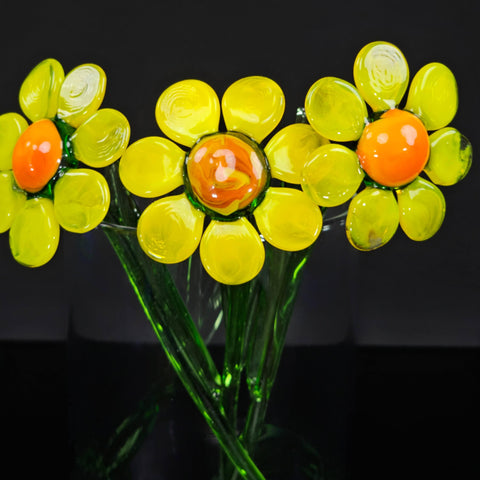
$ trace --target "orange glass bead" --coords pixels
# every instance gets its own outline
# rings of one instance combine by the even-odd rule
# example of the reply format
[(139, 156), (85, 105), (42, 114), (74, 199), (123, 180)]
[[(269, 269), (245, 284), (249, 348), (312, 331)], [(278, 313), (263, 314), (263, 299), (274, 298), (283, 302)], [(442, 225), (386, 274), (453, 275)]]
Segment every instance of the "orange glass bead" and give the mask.
[(372, 180), (382, 185), (390, 187), (397, 187), (405, 185), (414, 180), (424, 168), (429, 156), (429, 140), (427, 131), (420, 119), (409, 112), (397, 109), (391, 109), (383, 114), (378, 120), (374, 121), (366, 126), (357, 146), (357, 153), (362, 167)]
[(239, 134), (220, 133), (205, 137), (193, 147), (186, 161), (188, 179), (193, 193), (202, 204), (209, 209), (226, 216), (249, 206), (259, 195), (264, 189), (268, 176), (268, 168), (264, 154), (253, 142)]
[(62, 141), (55, 124), (50, 120), (45, 119), (34, 122), (26, 129), (19, 138), (15, 146), (12, 157), (12, 168), (15, 179), (19, 187), (28, 192), (33, 193), (40, 191), (44, 188), (57, 171), (61, 161), (62, 155)]

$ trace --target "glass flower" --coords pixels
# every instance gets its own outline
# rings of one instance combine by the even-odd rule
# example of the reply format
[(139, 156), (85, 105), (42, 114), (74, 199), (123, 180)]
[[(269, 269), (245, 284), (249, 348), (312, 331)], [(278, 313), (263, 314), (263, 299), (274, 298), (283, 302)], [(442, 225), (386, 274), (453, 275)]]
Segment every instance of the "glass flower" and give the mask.
[[(419, 70), (413, 78), (404, 107), (399, 106), (409, 84), (409, 67), (402, 52), (392, 43), (378, 41), (367, 44), (357, 55), (353, 71), (355, 85), (336, 77), (324, 77), (313, 84), (306, 95), (305, 112), (310, 125), (320, 134), (335, 142), (356, 142), (356, 152), (342, 144), (332, 143), (321, 147), (312, 153), (302, 173), (302, 187), (318, 205), (327, 207), (341, 204), (351, 199), (346, 220), (347, 237), (353, 246), (360, 250), (371, 250), (385, 245), (394, 235), (399, 225), (409, 238), (420, 241), (430, 238), (439, 230), (445, 215), (445, 199), (437, 185), (452, 185), (466, 176), (472, 161), (472, 148), (470, 142), (456, 129), (448, 126), (456, 114), (458, 103), (457, 82), (449, 68), (440, 63), (429, 63)], [(363, 184), (363, 188), (357, 194), (357, 188)]]
[(106, 75), (99, 66), (92, 64), (79, 65), (65, 76), (62, 65), (56, 60), (50, 58), (39, 63), (28, 75), (21, 86), (19, 97), (21, 110), (31, 123), (19, 114), (12, 112), (0, 115), (0, 233), (9, 231), (9, 239), (12, 255), (21, 264), (32, 267), (42, 266), (54, 256), (59, 243), (60, 227), (70, 232), (83, 233), (93, 229), (104, 219), (110, 205), (110, 194), (106, 179), (95, 169), (109, 165), (119, 158), (126, 148), (130, 137), (130, 126), (125, 116), (116, 110), (108, 108), (99, 109), (104, 97), (106, 85)]
[[(254, 278), (261, 270), (265, 259), (264, 239), (279, 250), (292, 251), (305, 249), (315, 241), (322, 229), (322, 214), (320, 208), (299, 188), (301, 171), (306, 155), (327, 141), (306, 124), (292, 124), (282, 129), (268, 141), (264, 149), (260, 145), (281, 121), (285, 107), (284, 95), (277, 83), (267, 77), (251, 76), (240, 79), (228, 87), (220, 102), (214, 90), (203, 81), (190, 79), (177, 82), (166, 89), (158, 99), (155, 112), (157, 123), (169, 139), (155, 136), (140, 139), (129, 146), (119, 162), (119, 176), (127, 189), (137, 196), (148, 198), (162, 197), (151, 202), (140, 215), (137, 231), (139, 243), (148, 256), (159, 262), (170, 264), (188, 259), (198, 248), (203, 266), (214, 279), (225, 284), (242, 284)], [(221, 112), (226, 128), (219, 132)], [(272, 178), (281, 180), (276, 187), (271, 182)], [(204, 230), (205, 218), (209, 223)], [(186, 147), (186, 151), (174, 142)], [(171, 193), (180, 186), (179, 192)]]

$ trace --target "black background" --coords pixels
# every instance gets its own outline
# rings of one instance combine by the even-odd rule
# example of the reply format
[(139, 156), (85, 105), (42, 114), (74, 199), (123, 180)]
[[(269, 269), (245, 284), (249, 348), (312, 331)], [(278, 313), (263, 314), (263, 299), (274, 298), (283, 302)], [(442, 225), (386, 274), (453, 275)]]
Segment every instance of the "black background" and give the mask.
[[(107, 90), (103, 106), (117, 108), (126, 115), (132, 126), (131, 141), (160, 133), (154, 118), (154, 104), (165, 87), (186, 77), (207, 81), (221, 96), (230, 83), (246, 75), (264, 75), (275, 79), (286, 95), (286, 111), (280, 128), (294, 121), (296, 108), (302, 106), (308, 88), (319, 78), (330, 75), (353, 81), (352, 64), (359, 49), (370, 41), (385, 40), (396, 44), (407, 57), (412, 77), (426, 62), (441, 61), (452, 69), (459, 85), (460, 107), (453, 123), (474, 145), (474, 163), (468, 176), (458, 185), (442, 189), (448, 205), (445, 221), (437, 235), (427, 242), (413, 243), (400, 230), (389, 244), (376, 252), (360, 253), (350, 247), (341, 228), (322, 234), (307, 266), (288, 337), (289, 349), (275, 393), (281, 404), (272, 416), (290, 412), (292, 425), (303, 424), (319, 430), (323, 439), (350, 477), (432, 478), (443, 473), (474, 478), (480, 471), (473, 454), (479, 442), (466, 436), (478, 432), (480, 319), (478, 304), (480, 255), (478, 217), (480, 168), (475, 156), (479, 143), (478, 122), (479, 102), (478, 5), (475, 1), (435, 2), (313, 2), (199, 2), (180, 1), (151, 3), (76, 2), (12, 3), (2, 17), (0, 32), (0, 112), (19, 111), (18, 89), (31, 68), (46, 57), (55, 57), (67, 71), (84, 62), (98, 63), (107, 73)], [(148, 363), (140, 347), (156, 348), (156, 341), (117, 259), (100, 230), (79, 236), (62, 232), (59, 250), (49, 265), (32, 271), (16, 264), (10, 256), (7, 233), (0, 235), (1, 299), (0, 330), (1, 417), (12, 447), (1, 455), (11, 459), (32, 454), (39, 470), (66, 479), (71, 467), (74, 444), (88, 420), (90, 410), (109, 403), (106, 386), (94, 397), (90, 390), (115, 376), (121, 397), (132, 380)], [(297, 397), (292, 392), (291, 381), (299, 382), (316, 409), (329, 412), (316, 423), (302, 421)], [(148, 478), (147, 469), (137, 468), (134, 478)], [(14, 463), (21, 472), (29, 464)]]

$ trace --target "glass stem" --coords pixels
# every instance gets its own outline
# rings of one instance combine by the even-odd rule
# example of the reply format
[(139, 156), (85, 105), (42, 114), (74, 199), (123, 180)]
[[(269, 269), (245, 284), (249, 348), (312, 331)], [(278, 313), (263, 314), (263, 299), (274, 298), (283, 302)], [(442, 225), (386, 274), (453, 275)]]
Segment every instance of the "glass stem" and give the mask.
[[(259, 437), (263, 431), (269, 399), (281, 359), (289, 324), (300, 282), (303, 269), (311, 249), (304, 250), (300, 252), (286, 252), (278, 250), (273, 247), (267, 247), (267, 254), (268, 258), (266, 263), (269, 267), (268, 280), (265, 285), (264, 298), (259, 300), (255, 317), (261, 319), (261, 323), (257, 324), (255, 339), (250, 347), (250, 356), (247, 363), (247, 378), (251, 399), (246, 422), (240, 438), (252, 456)], [(235, 472), (231, 478), (235, 480), (238, 476)]]
[(245, 367), (247, 348), (252, 314), (255, 310), (254, 306), (255, 302), (255, 297), (254, 292), (255, 286), (255, 282), (249, 282), (242, 285), (222, 285), (222, 299), (225, 323), (226, 336), (225, 341), (225, 353), (223, 375), (223, 403), (227, 416), (236, 430), (237, 427), (238, 406), (242, 374)]
[[(249, 341), (249, 336), (255, 310), (256, 297), (255, 292), (257, 286), (255, 280), (241, 285), (221, 285), (222, 300), (226, 331), (224, 364), (222, 378), (223, 383), (222, 402), (225, 409), (227, 418), (235, 432), (238, 428), (238, 413), (241, 384), (246, 361), (247, 348)], [(229, 478), (233, 472), (224, 455), (221, 459), (221, 478)]]

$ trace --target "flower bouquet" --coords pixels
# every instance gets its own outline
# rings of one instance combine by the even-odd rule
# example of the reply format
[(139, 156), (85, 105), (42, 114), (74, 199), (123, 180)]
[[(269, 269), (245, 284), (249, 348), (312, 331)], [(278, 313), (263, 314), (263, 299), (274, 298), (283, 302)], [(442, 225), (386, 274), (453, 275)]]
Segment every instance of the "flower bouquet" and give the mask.
[[(131, 127), (123, 113), (102, 107), (107, 77), (99, 65), (82, 64), (66, 74), (58, 60), (46, 59), (34, 68), (21, 86), (18, 102), (26, 118), (14, 112), (0, 115), (0, 232), (8, 232), (12, 256), (27, 267), (41, 267), (54, 256), (62, 230), (82, 234), (99, 227), (106, 234), (170, 363), (221, 446), (218, 479), (271, 479), (256, 458), (257, 445), (265, 429), (267, 411), (303, 269), (320, 233), (334, 223), (345, 225), (346, 238), (357, 250), (370, 251), (385, 245), (400, 228), (413, 241), (427, 240), (437, 232), (445, 218), (445, 200), (439, 187), (455, 184), (467, 174), (473, 157), (470, 142), (450, 124), (459, 104), (454, 74), (442, 63), (430, 63), (418, 71), (411, 82), (405, 104), (400, 106), (410, 82), (409, 67), (400, 49), (387, 42), (371, 42), (360, 50), (353, 65), (354, 84), (335, 77), (323, 77), (311, 86), (294, 122), (276, 132), (286, 107), (283, 91), (274, 80), (261, 76), (244, 77), (230, 85), (220, 99), (207, 83), (194, 79), (180, 80), (161, 93), (154, 109), (161, 136), (150, 136), (129, 144)], [(225, 327), (225, 352), (222, 368), (217, 368), (199, 324), (188, 309), (191, 292), (204, 297), (212, 316)], [(242, 412), (240, 399), (246, 401), (247, 409)]]

